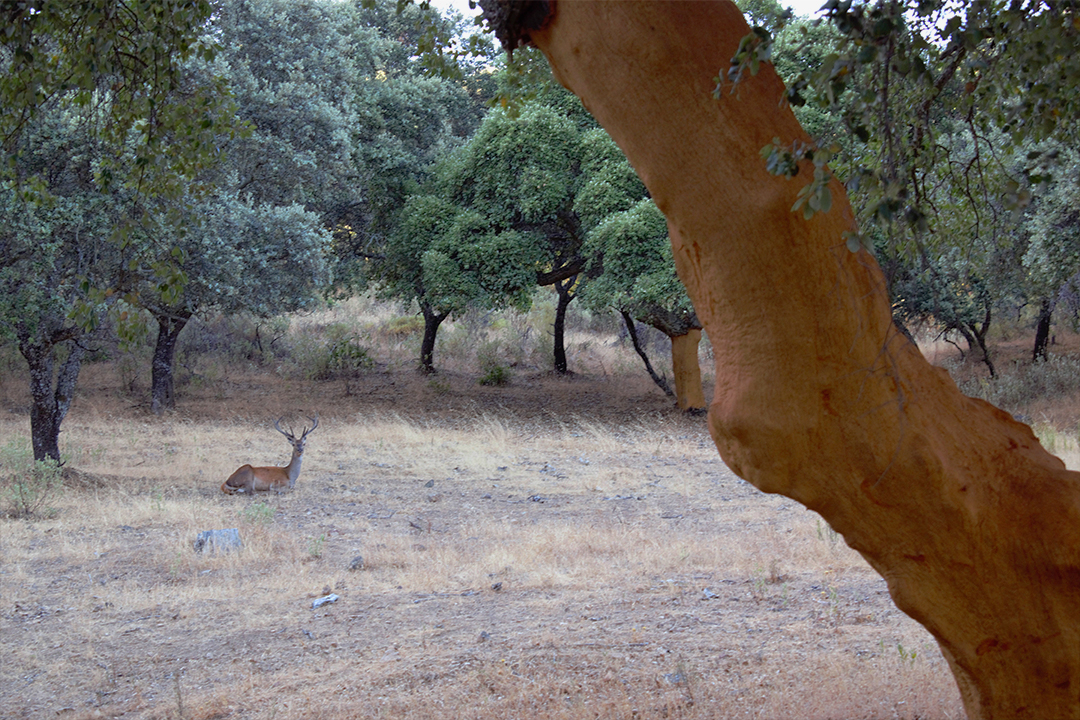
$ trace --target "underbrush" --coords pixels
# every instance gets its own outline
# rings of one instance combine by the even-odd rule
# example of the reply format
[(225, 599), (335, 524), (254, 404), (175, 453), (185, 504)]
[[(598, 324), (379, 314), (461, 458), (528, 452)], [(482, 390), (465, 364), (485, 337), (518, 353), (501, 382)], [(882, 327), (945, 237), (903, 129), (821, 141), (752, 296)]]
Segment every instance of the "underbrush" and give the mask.
[[(177, 388), (214, 386), (241, 372), (269, 371), (284, 379), (332, 380), (349, 379), (382, 367), (417, 366), (424, 324), (417, 308), (361, 296), (313, 312), (264, 319), (242, 314), (191, 319), (178, 340), (174, 376)], [(509, 382), (512, 368), (543, 372), (553, 369), (553, 328), (555, 295), (539, 290), (529, 311), (473, 311), (449, 318), (440, 325), (434, 356), (436, 369), (475, 374), (481, 384), (499, 386)], [(612, 313), (594, 313), (572, 306), (567, 318), (565, 343), (571, 371), (601, 375), (643, 372), (643, 367), (631, 347), (620, 319)], [(101, 357), (114, 362), (125, 392), (134, 398), (148, 394), (153, 338), (149, 334), (139, 343), (114, 348)], [(671, 364), (669, 339), (651, 328), (638, 326), (639, 335), (654, 364)], [(711, 375), (711, 346), (706, 338), (702, 344), (702, 365), (706, 376)]]
[(59, 462), (50, 458), (40, 461), (35, 460), (30, 442), (26, 438), (16, 437), (9, 440), (0, 450), (0, 511), (14, 518), (49, 516), (56, 512), (52, 505), (63, 491), (62, 467)]
[[(1024, 410), (1034, 403), (1040, 401), (1066, 398), (1080, 393), (1080, 358), (1055, 354), (1045, 361), (1033, 362), (1015, 361), (999, 368), (995, 378), (977, 377), (960, 378), (959, 384), (961, 391), (970, 396), (983, 399), (998, 407), (1013, 413), (1024, 414)], [(957, 365), (951, 366), (955, 378)]]

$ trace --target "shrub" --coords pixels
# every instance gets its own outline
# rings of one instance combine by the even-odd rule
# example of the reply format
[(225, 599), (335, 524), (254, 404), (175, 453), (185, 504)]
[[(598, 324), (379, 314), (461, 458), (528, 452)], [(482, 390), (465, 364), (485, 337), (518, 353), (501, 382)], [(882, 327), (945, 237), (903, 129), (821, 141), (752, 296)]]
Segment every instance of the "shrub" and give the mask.
[(10, 516), (18, 518), (50, 514), (54, 511), (48, 504), (63, 491), (62, 468), (56, 460), (34, 461), (29, 441), (19, 438), (8, 442), (0, 451), (0, 494)]
[(977, 378), (960, 383), (960, 389), (967, 395), (983, 399), (1010, 412), (1015, 412), (1030, 403), (1042, 399), (1060, 398), (1080, 392), (1080, 359), (1062, 356), (1053, 356), (1045, 361), (1033, 363), (1017, 363), (1011, 368), (1002, 368), (997, 377), (991, 379)]
[(268, 525), (274, 521), (275, 509), (265, 502), (260, 501), (246, 506), (240, 513), (243, 520), (250, 524), (264, 526)]
[(399, 337), (423, 332), (425, 323), (423, 318), (414, 315), (396, 317), (383, 324), (380, 330), (383, 335), (394, 337)]
[(359, 338), (352, 336), (338, 341), (330, 345), (327, 352), (327, 369), (332, 373), (356, 374), (360, 371), (369, 369), (375, 365), (367, 349), (360, 344)]
[(483, 374), (478, 383), (487, 386), (504, 386), (510, 381), (510, 370), (501, 362), (499, 356), (500, 344), (496, 341), (490, 341), (482, 344), (477, 351), (477, 358)]
[(503, 386), (509, 383), (510, 379), (510, 372), (508, 368), (499, 364), (487, 367), (484, 374), (478, 382), (482, 385), (489, 386)]
[(310, 353), (306, 353), (301, 350), (296, 353), (298, 368), (308, 377), (314, 380), (326, 380), (336, 378), (355, 378), (363, 371), (374, 367), (375, 363), (368, 349), (361, 343), (361, 339), (355, 335), (337, 336), (332, 327), (326, 329), (329, 340), (322, 344), (316, 343), (311, 344), (312, 349)]

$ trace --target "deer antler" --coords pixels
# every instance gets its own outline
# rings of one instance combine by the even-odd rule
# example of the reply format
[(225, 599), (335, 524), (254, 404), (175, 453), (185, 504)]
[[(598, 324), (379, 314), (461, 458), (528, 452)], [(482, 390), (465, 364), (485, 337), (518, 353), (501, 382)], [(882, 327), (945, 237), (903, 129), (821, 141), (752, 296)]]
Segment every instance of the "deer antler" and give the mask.
[(276, 430), (285, 436), (291, 441), (295, 441), (295, 438), (290, 425), (289, 431), (283, 430), (280, 425), (280, 422), (284, 420), (286, 416), (283, 416), (274, 421), (274, 426)]
[[(285, 436), (291, 441), (295, 441), (296, 440), (294, 432), (290, 424), (288, 431), (282, 429), (280, 423), (286, 418), (283, 416), (273, 422), (276, 430)], [(312, 431), (318, 426), (319, 422), (318, 413), (314, 417), (306, 416), (313, 424), (310, 428), (305, 427), (300, 438), (302, 440)]]
[(310, 428), (305, 427), (301, 436), (298, 440), (291, 426), (286, 430), (280, 426), (285, 419), (284, 415), (273, 422), (274, 428), (288, 439), (293, 449), (289, 464), (283, 467), (243, 465), (222, 484), (222, 492), (229, 493), (292, 489), (299, 475), (306, 436), (318, 426), (318, 415), (308, 418), (313, 423)]
[(302, 440), (311, 432), (318, 426), (319, 422), (318, 413), (313, 417), (309, 417), (307, 418), (313, 422), (311, 428), (305, 428), (302, 434), (301, 439)]

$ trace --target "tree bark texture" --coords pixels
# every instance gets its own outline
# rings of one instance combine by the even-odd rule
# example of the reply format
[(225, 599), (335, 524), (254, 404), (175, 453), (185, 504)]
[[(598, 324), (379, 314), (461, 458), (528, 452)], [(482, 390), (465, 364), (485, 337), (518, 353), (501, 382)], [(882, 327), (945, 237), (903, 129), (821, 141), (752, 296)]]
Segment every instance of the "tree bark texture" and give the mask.
[(576, 276), (554, 283), (558, 297), (553, 329), (554, 361), (554, 371), (559, 374), (567, 374), (568, 366), (565, 347), (565, 323), (567, 310), (570, 304), (576, 296), (571, 290), (576, 282)]
[(870, 254), (846, 250), (844, 233), (855, 228), (843, 186), (832, 182), (833, 210), (806, 221), (791, 209), (812, 168), (806, 166), (794, 180), (768, 175), (758, 151), (774, 139), (809, 141), (783, 100), (783, 85), (769, 66), (714, 100), (715, 77), (724, 74), (748, 26), (733, 2), (560, 2), (530, 38), (546, 54), (558, 80), (577, 94), (624, 151), (668, 220), (677, 268), (716, 350), (716, 389), (710, 409), (710, 430), (727, 465), (763, 491), (785, 494), (819, 513), (884, 576), (897, 606), (930, 629), (950, 664), (971, 718), (1080, 718), (1080, 480), (1040, 446), (1030, 429), (989, 404), (962, 396), (945, 371), (931, 366), (893, 324), (883, 274)]
[(436, 313), (426, 301), (421, 300), (420, 304), (425, 323), (424, 334), (422, 339), (419, 371), (425, 374), (434, 374), (436, 371), (433, 364), (433, 355), (437, 334), (439, 327), (449, 314), (445, 313)]
[(191, 313), (185, 311), (180, 313), (154, 312), (158, 325), (158, 332), (152, 362), (151, 393), (151, 410), (156, 416), (175, 408), (175, 350), (179, 335), (191, 317)]
[(983, 301), (984, 309), (982, 321), (970, 321), (958, 322), (954, 327), (964, 338), (970, 351), (974, 351), (977, 346), (982, 356), (982, 361), (987, 367), (991, 377), (996, 377), (996, 369), (992, 361), (987, 342), (988, 335), (992, 319), (992, 305), (988, 296)]
[(698, 361), (698, 349), (701, 338), (701, 330), (693, 329), (684, 334), (671, 337), (673, 368), (677, 405), (681, 410), (693, 413), (700, 413), (705, 410), (706, 406), (701, 380), (700, 367)]
[[(77, 342), (81, 334), (74, 330), (54, 334), (50, 337), (34, 337), (24, 328), (18, 328), (20, 352), (28, 363), (32, 404), (31, 409), (31, 440), (35, 460), (40, 461), (49, 458), (60, 462), (59, 437), (62, 423), (71, 405), (85, 349)], [(67, 345), (68, 352), (57, 373), (55, 366), (57, 347)]]
[(1040, 309), (1036, 329), (1036, 333), (1033, 351), (1033, 362), (1044, 361), (1048, 359), (1048, 349), (1050, 334), (1052, 317), (1055, 304), (1051, 298), (1044, 298), (1040, 304)]

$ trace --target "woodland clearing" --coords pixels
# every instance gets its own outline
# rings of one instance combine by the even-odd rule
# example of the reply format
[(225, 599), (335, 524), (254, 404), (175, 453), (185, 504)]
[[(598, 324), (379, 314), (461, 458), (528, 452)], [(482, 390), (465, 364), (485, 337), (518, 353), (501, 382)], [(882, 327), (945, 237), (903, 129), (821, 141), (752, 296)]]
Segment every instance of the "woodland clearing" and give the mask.
[[(159, 419), (131, 403), (113, 366), (88, 366), (62, 438), (70, 459), (50, 517), (0, 521), (0, 715), (12, 718), (687, 718), (961, 718), (964, 714), (952, 676), (928, 632), (894, 608), (884, 582), (817, 515), (782, 497), (763, 495), (724, 467), (700, 417), (685, 416), (641, 374), (582, 374), (565, 377), (520, 370), (506, 387), (477, 386), (475, 374), (450, 369), (431, 379), (406, 368), (378, 367), (349, 380), (316, 382), (245, 371), (185, 391), (180, 412)], [(284, 464), (289, 450), (271, 422), (285, 413), (320, 413), (296, 488), (292, 493), (227, 497), (218, 488), (240, 463)], [(26, 401), (17, 376), (0, 383), (0, 438), (27, 435)], [(200, 530), (237, 527), (245, 546), (235, 553), (197, 554), (191, 546)], [(313, 600), (334, 593), (338, 601), (313, 609)]]

